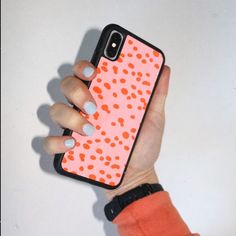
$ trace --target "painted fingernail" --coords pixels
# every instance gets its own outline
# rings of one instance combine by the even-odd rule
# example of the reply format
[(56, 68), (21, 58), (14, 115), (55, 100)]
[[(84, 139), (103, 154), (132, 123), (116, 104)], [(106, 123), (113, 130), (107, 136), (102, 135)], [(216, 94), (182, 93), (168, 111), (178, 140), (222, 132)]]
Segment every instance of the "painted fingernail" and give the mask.
[(84, 68), (83, 71), (83, 75), (88, 78), (88, 77), (92, 76), (94, 72), (94, 68), (88, 66)]
[(90, 115), (92, 115), (96, 112), (97, 108), (95, 104), (93, 102), (89, 101), (85, 102), (83, 107), (84, 107), (85, 112)]
[(64, 145), (68, 148), (73, 148), (75, 144), (75, 140), (73, 139), (68, 139), (64, 141)]
[(87, 123), (88, 124), (83, 125), (83, 132), (88, 136), (92, 136), (95, 130), (95, 129), (91, 124)]

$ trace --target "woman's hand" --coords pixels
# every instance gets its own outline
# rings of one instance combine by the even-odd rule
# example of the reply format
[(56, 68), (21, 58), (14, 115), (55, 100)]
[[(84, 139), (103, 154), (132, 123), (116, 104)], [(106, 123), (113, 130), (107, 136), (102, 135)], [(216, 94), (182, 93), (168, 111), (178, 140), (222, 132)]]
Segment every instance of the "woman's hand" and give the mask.
[[(154, 94), (143, 125), (131, 157), (125, 176), (121, 185), (116, 190), (107, 190), (106, 193), (108, 198), (110, 199), (117, 195), (121, 194), (143, 183), (156, 183), (158, 180), (154, 168), (154, 164), (159, 155), (163, 133), (165, 120), (165, 115), (164, 111), (166, 96), (167, 96), (170, 72), (170, 67), (165, 66)], [(88, 80), (93, 80), (96, 76), (96, 68), (89, 62), (85, 61), (81, 61), (73, 67), (74, 76), (68, 76), (61, 81), (61, 90), (68, 100), (71, 103), (75, 105), (84, 112), (90, 115), (94, 114), (96, 111), (96, 102), (85, 84), (79, 79)], [(68, 128), (83, 135), (92, 135), (95, 129), (92, 124), (89, 123), (86, 118), (70, 106), (60, 103), (55, 103), (50, 109), (50, 115), (53, 121), (57, 123), (64, 128)], [(45, 138), (44, 147), (47, 152), (51, 154), (59, 153), (63, 153), (74, 147), (75, 141), (71, 136), (50, 136)]]

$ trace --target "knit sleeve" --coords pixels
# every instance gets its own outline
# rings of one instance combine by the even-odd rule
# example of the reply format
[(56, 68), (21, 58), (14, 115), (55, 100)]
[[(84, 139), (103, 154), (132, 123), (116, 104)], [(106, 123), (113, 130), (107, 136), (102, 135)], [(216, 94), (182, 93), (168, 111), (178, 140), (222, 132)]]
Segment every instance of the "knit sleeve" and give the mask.
[(134, 202), (125, 208), (112, 222), (117, 225), (120, 236), (171, 236), (196, 236), (200, 234), (192, 234), (187, 226), (172, 203), (170, 197), (168, 193), (164, 191), (153, 194)]

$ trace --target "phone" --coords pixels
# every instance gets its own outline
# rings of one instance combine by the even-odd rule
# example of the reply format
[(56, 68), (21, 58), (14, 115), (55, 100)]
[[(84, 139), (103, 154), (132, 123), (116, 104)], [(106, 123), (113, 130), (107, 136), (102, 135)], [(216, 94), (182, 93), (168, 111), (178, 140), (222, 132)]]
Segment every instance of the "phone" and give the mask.
[(109, 24), (103, 30), (91, 61), (97, 69), (97, 77), (91, 81), (84, 81), (97, 103), (97, 112), (93, 115), (87, 115), (78, 110), (84, 116), (93, 124), (96, 129), (92, 137), (84, 136), (70, 130), (66, 129), (63, 135), (71, 135), (75, 138), (76, 142), (74, 149), (64, 153), (55, 155), (54, 162), (54, 166), (57, 172), (63, 175), (87, 182), (88, 183), (108, 189), (115, 189), (121, 184), (146, 114), (155, 88), (157, 84), (164, 65), (165, 59), (163, 52), (159, 49), (130, 32), (123, 28), (115, 24)]

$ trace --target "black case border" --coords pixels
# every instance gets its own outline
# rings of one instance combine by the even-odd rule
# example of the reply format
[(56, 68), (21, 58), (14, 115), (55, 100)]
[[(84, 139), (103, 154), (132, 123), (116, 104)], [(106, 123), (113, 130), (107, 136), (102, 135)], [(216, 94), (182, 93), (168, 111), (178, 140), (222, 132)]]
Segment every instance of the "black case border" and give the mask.
[[(127, 35), (129, 35), (150, 47), (162, 54), (163, 60), (161, 67), (149, 100), (140, 125), (132, 147), (123, 173), (119, 183), (115, 186), (111, 186), (82, 176), (76, 175), (72, 173), (66, 171), (62, 168), (61, 163), (64, 156), (64, 153), (57, 154), (55, 155), (53, 164), (56, 171), (60, 174), (75, 179), (86, 182), (90, 184), (110, 190), (118, 188), (122, 182), (128, 166), (139, 135), (141, 129), (152, 99), (155, 90), (159, 80), (162, 73), (165, 62), (165, 56), (163, 52), (158, 48), (146, 41), (125, 29), (120, 26), (116, 24), (108, 24), (103, 30), (100, 37), (98, 42), (91, 60), (90, 61), (96, 68), (99, 63), (100, 59), (102, 56), (107, 58), (103, 52), (107, 42), (110, 33), (114, 30), (121, 32), (124, 36), (122, 44), (119, 50), (119, 54), (123, 47)], [(74, 132), (71, 130), (65, 129), (62, 136), (69, 136)], [(89, 88), (92, 81), (83, 81), (87, 86)], [(79, 112), (81, 110), (74, 106)]]

